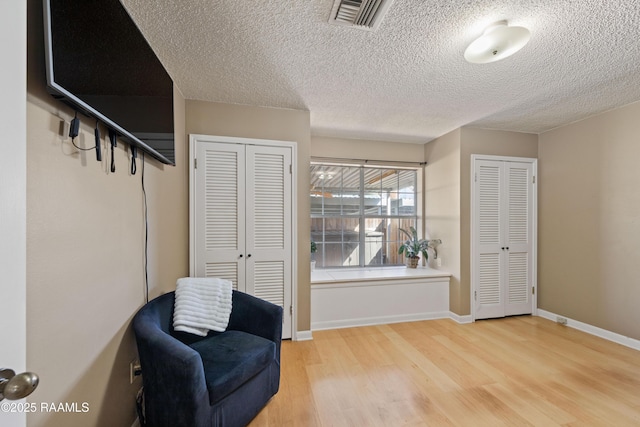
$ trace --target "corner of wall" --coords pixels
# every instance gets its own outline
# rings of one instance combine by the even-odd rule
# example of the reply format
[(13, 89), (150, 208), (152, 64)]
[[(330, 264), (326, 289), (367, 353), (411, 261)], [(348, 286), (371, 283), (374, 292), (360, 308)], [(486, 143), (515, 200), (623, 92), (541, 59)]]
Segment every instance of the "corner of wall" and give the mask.
[(429, 237), (442, 239), (443, 243), (438, 248), (439, 256), (442, 260), (442, 266), (438, 268), (451, 273), (449, 310), (460, 315), (465, 315), (462, 299), (463, 293), (460, 287), (460, 153), (461, 133), (459, 128), (443, 136), (425, 144), (424, 151), (427, 164), (425, 168), (424, 207), (425, 229)]

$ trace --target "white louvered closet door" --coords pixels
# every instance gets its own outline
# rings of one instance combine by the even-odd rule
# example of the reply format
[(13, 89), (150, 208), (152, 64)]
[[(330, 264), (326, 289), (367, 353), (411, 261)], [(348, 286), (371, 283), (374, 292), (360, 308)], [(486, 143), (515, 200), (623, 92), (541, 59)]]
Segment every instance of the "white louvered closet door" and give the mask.
[(251, 294), (280, 306), (284, 308), (283, 338), (292, 338), (293, 227), (292, 214), (292, 148), (284, 146), (254, 145), (239, 142), (217, 142), (214, 137), (198, 136), (193, 143), (195, 152), (192, 197), (192, 223), (193, 270), (198, 277), (217, 277), (232, 280), (234, 289)]
[(476, 247), (474, 252), (475, 284), (474, 296), (475, 304), (475, 317), (478, 319), (504, 316), (504, 301), (501, 278), (504, 267), (504, 260), (502, 247), (503, 237), (502, 231), (503, 215), (503, 194), (501, 190), (501, 183), (503, 179), (503, 169), (500, 162), (478, 161), (475, 164), (475, 199), (477, 203), (476, 212), (474, 216), (475, 226)]
[(504, 162), (505, 178), (505, 197), (507, 217), (505, 223), (505, 244), (506, 271), (505, 296), (505, 315), (532, 314), (532, 297), (533, 277), (532, 270), (534, 254), (533, 235), (534, 226), (533, 221), (533, 167), (531, 163), (509, 162)]
[(532, 291), (534, 284), (534, 217), (535, 187), (534, 178), (535, 164), (531, 162), (474, 159), (472, 220), (473, 224), (472, 247), (472, 295), (475, 319), (502, 317), (509, 315), (530, 314), (533, 308)]
[[(291, 160), (291, 149), (282, 147), (247, 146), (247, 189), (246, 193), (247, 207), (247, 270), (247, 292), (282, 307), (291, 307), (291, 293), (285, 290), (291, 289), (292, 279), (291, 275), (292, 231), (292, 215), (291, 196), (292, 186), (290, 170)], [(282, 330), (291, 331), (291, 315), (287, 312)]]

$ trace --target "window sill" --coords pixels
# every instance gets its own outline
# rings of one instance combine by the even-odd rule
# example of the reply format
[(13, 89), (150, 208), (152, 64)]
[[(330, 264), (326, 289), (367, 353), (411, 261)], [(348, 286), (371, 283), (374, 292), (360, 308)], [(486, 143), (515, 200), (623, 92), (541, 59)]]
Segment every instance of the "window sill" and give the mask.
[(349, 282), (402, 279), (425, 278), (435, 278), (444, 277), (448, 278), (452, 275), (447, 272), (426, 267), (410, 268), (401, 266), (399, 267), (365, 268), (347, 269), (327, 269), (315, 270), (311, 272), (311, 284), (317, 284), (343, 282)]

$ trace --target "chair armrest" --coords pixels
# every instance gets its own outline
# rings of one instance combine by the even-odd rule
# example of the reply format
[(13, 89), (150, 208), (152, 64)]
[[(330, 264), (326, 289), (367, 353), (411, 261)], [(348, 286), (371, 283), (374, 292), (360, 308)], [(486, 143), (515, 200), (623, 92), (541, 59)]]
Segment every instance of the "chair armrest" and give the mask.
[(200, 357), (198, 353), (187, 345), (158, 328), (143, 322), (136, 322), (134, 318), (134, 329), (138, 346), (140, 351), (140, 356), (149, 355), (147, 370), (151, 370), (158, 371), (162, 374), (171, 373), (171, 375), (184, 376), (191, 378), (198, 377), (202, 370)]
[[(142, 371), (146, 404), (156, 406), (147, 413), (160, 417), (155, 420), (148, 420), (154, 425), (194, 425), (195, 421), (201, 416), (202, 408), (209, 408), (209, 394), (207, 389), (201, 357), (195, 350), (168, 334), (160, 328), (152, 313), (148, 313), (143, 310), (134, 317), (133, 324)], [(181, 418), (180, 414), (188, 414), (189, 419)]]
[(283, 309), (279, 306), (242, 292), (234, 291), (232, 299), (232, 310), (227, 330), (238, 330), (256, 335), (272, 341), (276, 343), (278, 360), (280, 355), (280, 348), (282, 337)]

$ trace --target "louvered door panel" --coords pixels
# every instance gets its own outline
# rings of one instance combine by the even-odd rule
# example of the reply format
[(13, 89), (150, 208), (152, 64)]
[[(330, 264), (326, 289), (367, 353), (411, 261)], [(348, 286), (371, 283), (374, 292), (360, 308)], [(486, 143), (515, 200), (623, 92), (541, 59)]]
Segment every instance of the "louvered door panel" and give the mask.
[(508, 216), (506, 236), (507, 258), (507, 275), (506, 284), (508, 296), (505, 302), (505, 315), (511, 315), (528, 314), (532, 312), (532, 290), (533, 282), (531, 269), (533, 257), (533, 194), (533, 168), (531, 163), (513, 162), (505, 162), (505, 191)]
[(500, 260), (501, 258), (500, 254), (480, 254), (479, 261), (479, 270), (478, 301), (481, 306), (493, 305), (501, 305), (500, 278), (501, 264)]
[(495, 165), (480, 165), (477, 175), (477, 179), (479, 208), (479, 245), (499, 245), (501, 241), (501, 168)]
[(499, 317), (504, 315), (503, 293), (501, 281), (501, 274), (503, 262), (501, 245), (502, 239), (502, 211), (503, 199), (501, 182), (503, 178), (503, 171), (500, 164), (492, 162), (481, 162), (476, 169), (474, 190), (478, 211), (475, 220), (475, 229), (477, 233), (477, 259), (475, 265), (476, 288), (474, 297), (475, 303), (476, 318), (486, 318)]
[(245, 186), (245, 174), (244, 170), (245, 158), (244, 147), (240, 145), (208, 143), (202, 142), (197, 145), (196, 153), (199, 163), (195, 171), (194, 203), (195, 207), (193, 214), (196, 232), (192, 234), (195, 241), (195, 269), (197, 277), (218, 277), (230, 280), (234, 283), (234, 288), (244, 292), (246, 283), (243, 256), (245, 252), (245, 200), (242, 196)]
[(508, 195), (507, 199), (508, 207), (508, 240), (511, 245), (516, 244), (526, 244), (529, 240), (529, 227), (530, 223), (529, 216), (529, 193), (530, 169), (525, 163), (524, 167), (517, 167), (513, 165), (508, 165), (507, 175)]
[(254, 248), (259, 249), (284, 249), (285, 243), (285, 160), (283, 155), (276, 154), (256, 153), (254, 159), (255, 188), (253, 204), (253, 212), (255, 224), (254, 233)]
[(205, 187), (205, 205), (203, 214), (205, 218), (205, 246), (207, 250), (224, 249), (238, 249), (239, 228), (238, 207), (238, 188), (239, 164), (237, 152), (226, 152), (215, 150), (207, 150), (204, 157)]
[(285, 320), (284, 329), (290, 330), (291, 315), (289, 311), (291, 304), (291, 294), (285, 290), (292, 287), (292, 243), (291, 168), (291, 150), (283, 147), (269, 147), (247, 146), (247, 181), (252, 184), (247, 187), (247, 251), (252, 255), (247, 260), (247, 285), (253, 287), (251, 291), (255, 295), (281, 306), (285, 309)]
[(527, 253), (514, 253), (510, 252), (508, 255), (508, 280), (507, 282), (508, 296), (507, 300), (508, 304), (515, 304), (528, 303), (529, 288), (528, 283), (528, 269)]
[(282, 307), (285, 307), (285, 298), (283, 284), (285, 281), (285, 263), (282, 261), (272, 261), (270, 262), (256, 262), (254, 266), (255, 273), (254, 290), (254, 295)]
[(222, 263), (214, 263), (216, 262), (206, 264), (205, 269), (205, 277), (210, 277), (226, 279), (231, 281), (233, 286), (233, 290), (238, 290), (238, 262)]

